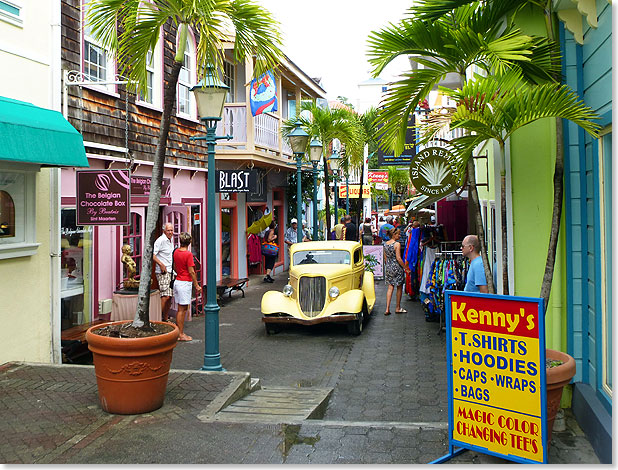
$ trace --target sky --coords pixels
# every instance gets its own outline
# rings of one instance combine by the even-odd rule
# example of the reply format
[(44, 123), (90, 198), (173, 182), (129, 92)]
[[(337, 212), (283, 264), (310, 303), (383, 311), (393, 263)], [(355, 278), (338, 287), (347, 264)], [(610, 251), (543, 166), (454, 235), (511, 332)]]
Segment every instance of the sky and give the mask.
[[(404, 17), (404, 13), (412, 4), (412, 0), (382, 0), (378, 2), (366, 0), (257, 0), (257, 2), (270, 11), (281, 24), (284, 53), (298, 66), (311, 77), (322, 77), (322, 87), (326, 90), (329, 100), (334, 100), (340, 95), (347, 98), (354, 105), (358, 97), (358, 83), (370, 78), (370, 66), (366, 58), (366, 44), (369, 33), (387, 26), (389, 22), (397, 22)], [(381, 77), (388, 81), (392, 80), (397, 74), (409, 67), (407, 58), (400, 58), (385, 70)]]

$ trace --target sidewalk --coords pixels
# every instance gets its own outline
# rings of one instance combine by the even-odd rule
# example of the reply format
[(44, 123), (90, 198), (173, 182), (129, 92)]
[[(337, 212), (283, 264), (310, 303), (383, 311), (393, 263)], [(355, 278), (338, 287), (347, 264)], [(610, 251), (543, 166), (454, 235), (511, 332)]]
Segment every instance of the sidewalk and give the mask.
[[(175, 352), (164, 407), (151, 413), (133, 416), (110, 415), (101, 410), (98, 401), (94, 369), (90, 366), (19, 364), (6, 364), (0, 367), (0, 429), (4, 438), (0, 443), (0, 463), (109, 464), (136, 463), (155, 464), (208, 463), (212, 464), (325, 463), (426, 463), (447, 453), (447, 423), (399, 423), (377, 417), (370, 422), (344, 420), (336, 417), (342, 404), (333, 400), (333, 410), (322, 420), (308, 420), (297, 426), (282, 424), (214, 422), (208, 419), (236, 393), (244, 393), (249, 381), (247, 372), (197, 372), (201, 359), (195, 355), (199, 348), (203, 351), (204, 318), (193, 318), (189, 332), (196, 340), (194, 345), (185, 344)], [(549, 455), (549, 463), (599, 463), (590, 445), (571, 415), (567, 413), (567, 430), (555, 433)], [(274, 286), (251, 282), (244, 300), (237, 294), (225, 302), (225, 310), (238, 316), (245, 309), (256, 310), (263, 291), (284, 285), (283, 275)], [(504, 460), (473, 452), (465, 452), (449, 463), (509, 463)], [(419, 305), (405, 301), (410, 315), (421, 314)], [(349, 373), (331, 379), (336, 391), (339, 381), (347, 381)], [(379, 303), (383, 304), (383, 282), (377, 285)], [(445, 384), (436, 383), (435, 389), (445, 389)], [(338, 386), (342, 391), (346, 386), (343, 382)], [(377, 312), (383, 311), (383, 305), (378, 305)], [(428, 340), (439, 337), (432, 333)]]

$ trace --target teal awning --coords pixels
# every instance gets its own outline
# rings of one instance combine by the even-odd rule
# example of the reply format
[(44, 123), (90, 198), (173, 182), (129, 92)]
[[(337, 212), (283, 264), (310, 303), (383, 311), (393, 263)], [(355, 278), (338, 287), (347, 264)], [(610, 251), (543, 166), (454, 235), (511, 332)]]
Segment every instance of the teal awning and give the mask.
[(64, 118), (60, 112), (38, 107), (28, 103), (7, 98), (0, 96), (0, 161), (38, 164), (43, 166), (64, 167), (89, 167), (81, 134)]

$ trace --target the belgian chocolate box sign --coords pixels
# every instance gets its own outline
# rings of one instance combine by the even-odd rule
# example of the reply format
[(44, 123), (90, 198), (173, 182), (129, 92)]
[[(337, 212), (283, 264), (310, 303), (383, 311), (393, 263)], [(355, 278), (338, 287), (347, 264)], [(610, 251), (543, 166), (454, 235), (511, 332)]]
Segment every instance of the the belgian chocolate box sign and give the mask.
[[(143, 176), (131, 175), (130, 179), (131, 185), (131, 196), (148, 196), (150, 193), (151, 182), (152, 178), (147, 176)], [(171, 191), (170, 178), (163, 178), (161, 188), (161, 197), (171, 197)]]
[(130, 221), (130, 182), (128, 170), (82, 170), (76, 172), (77, 204), (77, 225), (128, 225)]
[(248, 170), (216, 170), (215, 189), (216, 193), (244, 192), (247, 193), (256, 191), (257, 181), (257, 173), (253, 170)]

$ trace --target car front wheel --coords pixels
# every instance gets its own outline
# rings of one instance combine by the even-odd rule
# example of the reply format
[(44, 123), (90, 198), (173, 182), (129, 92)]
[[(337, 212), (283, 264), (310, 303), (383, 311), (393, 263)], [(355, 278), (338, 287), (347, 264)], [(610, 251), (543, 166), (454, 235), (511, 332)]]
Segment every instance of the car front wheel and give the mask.
[(265, 323), (265, 328), (267, 336), (268, 335), (273, 335), (278, 333), (281, 331), (279, 325), (277, 325), (270, 323)]
[(357, 318), (355, 320), (348, 323), (348, 330), (350, 334), (357, 336), (361, 334), (363, 329), (364, 317), (362, 310), (361, 312), (357, 314)]

